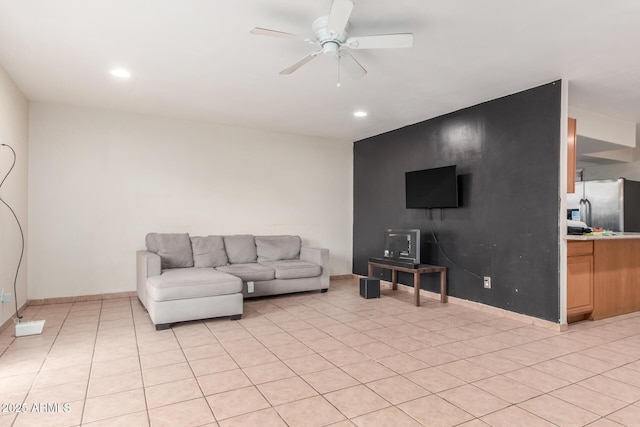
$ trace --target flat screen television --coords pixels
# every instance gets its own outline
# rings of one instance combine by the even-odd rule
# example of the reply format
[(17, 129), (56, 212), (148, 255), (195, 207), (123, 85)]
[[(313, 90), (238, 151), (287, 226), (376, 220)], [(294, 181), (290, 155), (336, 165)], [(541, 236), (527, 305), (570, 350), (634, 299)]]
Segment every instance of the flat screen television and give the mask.
[(384, 257), (394, 259), (401, 260), (412, 261), (416, 264), (420, 264), (420, 230), (418, 229), (403, 230), (395, 229), (385, 230)]
[(405, 173), (406, 208), (458, 208), (458, 198), (456, 165), (449, 166), (408, 172)]

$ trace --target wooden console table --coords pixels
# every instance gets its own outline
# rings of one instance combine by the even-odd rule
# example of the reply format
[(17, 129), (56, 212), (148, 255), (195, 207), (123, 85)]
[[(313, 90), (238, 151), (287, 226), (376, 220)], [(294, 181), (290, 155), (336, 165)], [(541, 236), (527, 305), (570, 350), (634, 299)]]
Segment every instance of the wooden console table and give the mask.
[(373, 267), (392, 270), (392, 289), (397, 291), (397, 272), (400, 271), (410, 273), (412, 273), (414, 277), (414, 285), (415, 305), (420, 307), (420, 278), (422, 273), (440, 273), (440, 300), (443, 304), (447, 302), (446, 283), (446, 267), (442, 266), (423, 264), (418, 265), (417, 268), (411, 268), (375, 262), (369, 261), (368, 264), (368, 276), (373, 278)]

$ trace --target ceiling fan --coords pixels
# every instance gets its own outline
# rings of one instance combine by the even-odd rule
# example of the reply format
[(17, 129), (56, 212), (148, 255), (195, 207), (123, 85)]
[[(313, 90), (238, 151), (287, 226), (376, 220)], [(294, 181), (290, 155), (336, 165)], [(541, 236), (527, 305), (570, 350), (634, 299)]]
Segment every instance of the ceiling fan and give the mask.
[(317, 18), (312, 25), (314, 36), (309, 38), (290, 33), (256, 27), (251, 30), (252, 34), (288, 39), (302, 40), (310, 44), (320, 45), (320, 49), (311, 53), (292, 65), (280, 71), (279, 75), (287, 75), (294, 72), (321, 54), (332, 55), (338, 60), (340, 66), (354, 79), (359, 79), (365, 76), (367, 71), (351, 54), (347, 49), (410, 48), (413, 44), (413, 33), (408, 33), (360, 36), (349, 36), (347, 32), (349, 21), (354, 5), (352, 0), (333, 0), (329, 15)]

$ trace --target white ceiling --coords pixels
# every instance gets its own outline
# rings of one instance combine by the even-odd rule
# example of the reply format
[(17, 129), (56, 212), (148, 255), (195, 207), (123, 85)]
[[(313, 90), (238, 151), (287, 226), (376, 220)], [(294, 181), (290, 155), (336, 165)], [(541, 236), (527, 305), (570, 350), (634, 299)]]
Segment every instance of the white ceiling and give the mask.
[[(0, 62), (30, 100), (96, 107), (259, 128), (354, 141), (561, 78), (570, 80), (570, 105), (640, 123), (640, 0), (547, 0), (525, 1), (501, 0), (358, 0), (350, 20), (350, 35), (412, 32), (416, 36), (413, 49), (352, 51), (369, 74), (357, 82), (343, 75), (341, 88), (336, 87), (338, 66), (331, 57), (320, 57), (287, 77), (277, 73), (316, 48), (301, 42), (251, 35), (250, 29), (257, 26), (311, 36), (311, 21), (328, 13), (332, 0), (0, 0)], [(128, 68), (134, 75), (129, 81), (116, 81), (108, 71), (119, 66)], [(369, 112), (369, 118), (355, 119), (351, 113), (358, 108)]]

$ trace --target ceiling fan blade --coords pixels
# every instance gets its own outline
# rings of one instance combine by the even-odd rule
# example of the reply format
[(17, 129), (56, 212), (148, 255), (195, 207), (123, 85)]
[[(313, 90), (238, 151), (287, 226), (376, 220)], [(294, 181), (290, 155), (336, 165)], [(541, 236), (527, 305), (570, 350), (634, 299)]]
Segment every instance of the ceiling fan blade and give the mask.
[(301, 40), (305, 38), (295, 34), (284, 32), (273, 30), (258, 27), (254, 27), (249, 33), (256, 35), (267, 36), (285, 39)]
[(294, 64), (282, 70), (279, 74), (282, 75), (288, 75), (294, 72), (323, 52), (323, 50), (321, 50), (309, 54)]
[(350, 0), (333, 0), (328, 21), (327, 29), (331, 37), (337, 37), (344, 32), (354, 6), (354, 3)]
[(346, 50), (340, 50), (336, 57), (338, 60), (341, 67), (354, 79), (359, 79), (365, 76), (367, 73), (366, 69)]
[(347, 47), (351, 49), (369, 49), (392, 48), (409, 48), (413, 46), (413, 34), (409, 33), (405, 33), (401, 34), (396, 34), (380, 35), (357, 37), (349, 37), (344, 44)]

